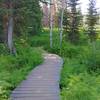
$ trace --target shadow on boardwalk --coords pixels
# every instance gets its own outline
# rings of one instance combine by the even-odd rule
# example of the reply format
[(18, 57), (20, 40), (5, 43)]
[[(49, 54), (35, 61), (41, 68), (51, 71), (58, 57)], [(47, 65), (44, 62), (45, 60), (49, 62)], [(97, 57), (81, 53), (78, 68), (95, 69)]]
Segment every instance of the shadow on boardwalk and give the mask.
[(28, 75), (26, 80), (25, 80), (12, 92), (10, 100), (60, 100), (59, 91), (59, 85), (60, 73), (61, 67), (63, 63), (63, 61), (59, 56), (52, 54), (45, 54), (44, 57), (44, 63), (38, 66)]

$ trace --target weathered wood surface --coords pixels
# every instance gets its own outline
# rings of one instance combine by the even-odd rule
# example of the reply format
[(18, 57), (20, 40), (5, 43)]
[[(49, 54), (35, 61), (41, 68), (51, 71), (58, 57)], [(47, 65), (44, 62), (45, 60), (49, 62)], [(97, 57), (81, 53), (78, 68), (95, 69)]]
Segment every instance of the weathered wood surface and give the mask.
[(27, 76), (26, 80), (25, 80), (12, 92), (11, 96), (11, 100), (60, 100), (59, 89), (59, 85), (60, 73), (61, 67), (63, 63), (63, 61), (59, 56), (52, 54), (45, 54), (44, 59), (45, 57), (44, 63), (38, 66)]

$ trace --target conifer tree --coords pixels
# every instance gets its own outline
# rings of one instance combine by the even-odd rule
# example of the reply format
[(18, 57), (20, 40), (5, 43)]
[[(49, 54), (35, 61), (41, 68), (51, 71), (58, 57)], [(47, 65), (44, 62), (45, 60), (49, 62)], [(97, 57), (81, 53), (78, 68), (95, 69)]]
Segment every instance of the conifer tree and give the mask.
[(78, 42), (79, 38), (79, 23), (80, 25), (79, 19), (79, 15), (77, 7), (79, 4), (79, 2), (78, 4), (79, 0), (69, 0), (68, 3), (68, 5), (70, 9), (70, 25), (69, 23), (70, 30), (69, 28), (68, 38), (70, 42), (76, 44)]
[(95, 25), (97, 24), (98, 18), (96, 6), (96, 1), (94, 0), (89, 0), (89, 5), (87, 19), (88, 31), (88, 35), (92, 43), (93, 40), (94, 42), (97, 36)]

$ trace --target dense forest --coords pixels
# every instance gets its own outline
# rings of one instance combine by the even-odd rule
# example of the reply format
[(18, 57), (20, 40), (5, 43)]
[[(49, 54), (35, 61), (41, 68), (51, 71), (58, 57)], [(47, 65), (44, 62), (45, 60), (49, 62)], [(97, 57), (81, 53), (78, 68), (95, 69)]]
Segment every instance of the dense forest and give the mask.
[(61, 71), (60, 88), (61, 100), (100, 100), (100, 13), (98, 8), (96, 8), (96, 0), (88, 0), (89, 2), (87, 8), (87, 13), (83, 15), (81, 8), (81, 0), (0, 0), (0, 100), (8, 100), (12, 90), (23, 80), (24, 80), (30, 71), (38, 65), (43, 62), (43, 58), (42, 54), (45, 52), (48, 52), (56, 54), (62, 57), (64, 61), (63, 67)]

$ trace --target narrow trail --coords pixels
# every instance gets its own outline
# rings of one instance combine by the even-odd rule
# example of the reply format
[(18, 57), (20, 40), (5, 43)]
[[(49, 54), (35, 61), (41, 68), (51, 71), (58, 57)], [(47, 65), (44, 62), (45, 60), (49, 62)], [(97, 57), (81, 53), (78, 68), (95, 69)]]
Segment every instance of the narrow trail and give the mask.
[(59, 95), (60, 91), (59, 86), (60, 72), (63, 62), (63, 60), (58, 56), (54, 54), (45, 54), (44, 57), (44, 63), (38, 66), (27, 76), (26, 80), (25, 80), (13, 91), (11, 95), (11, 99), (9, 100), (60, 100), (60, 93)]

